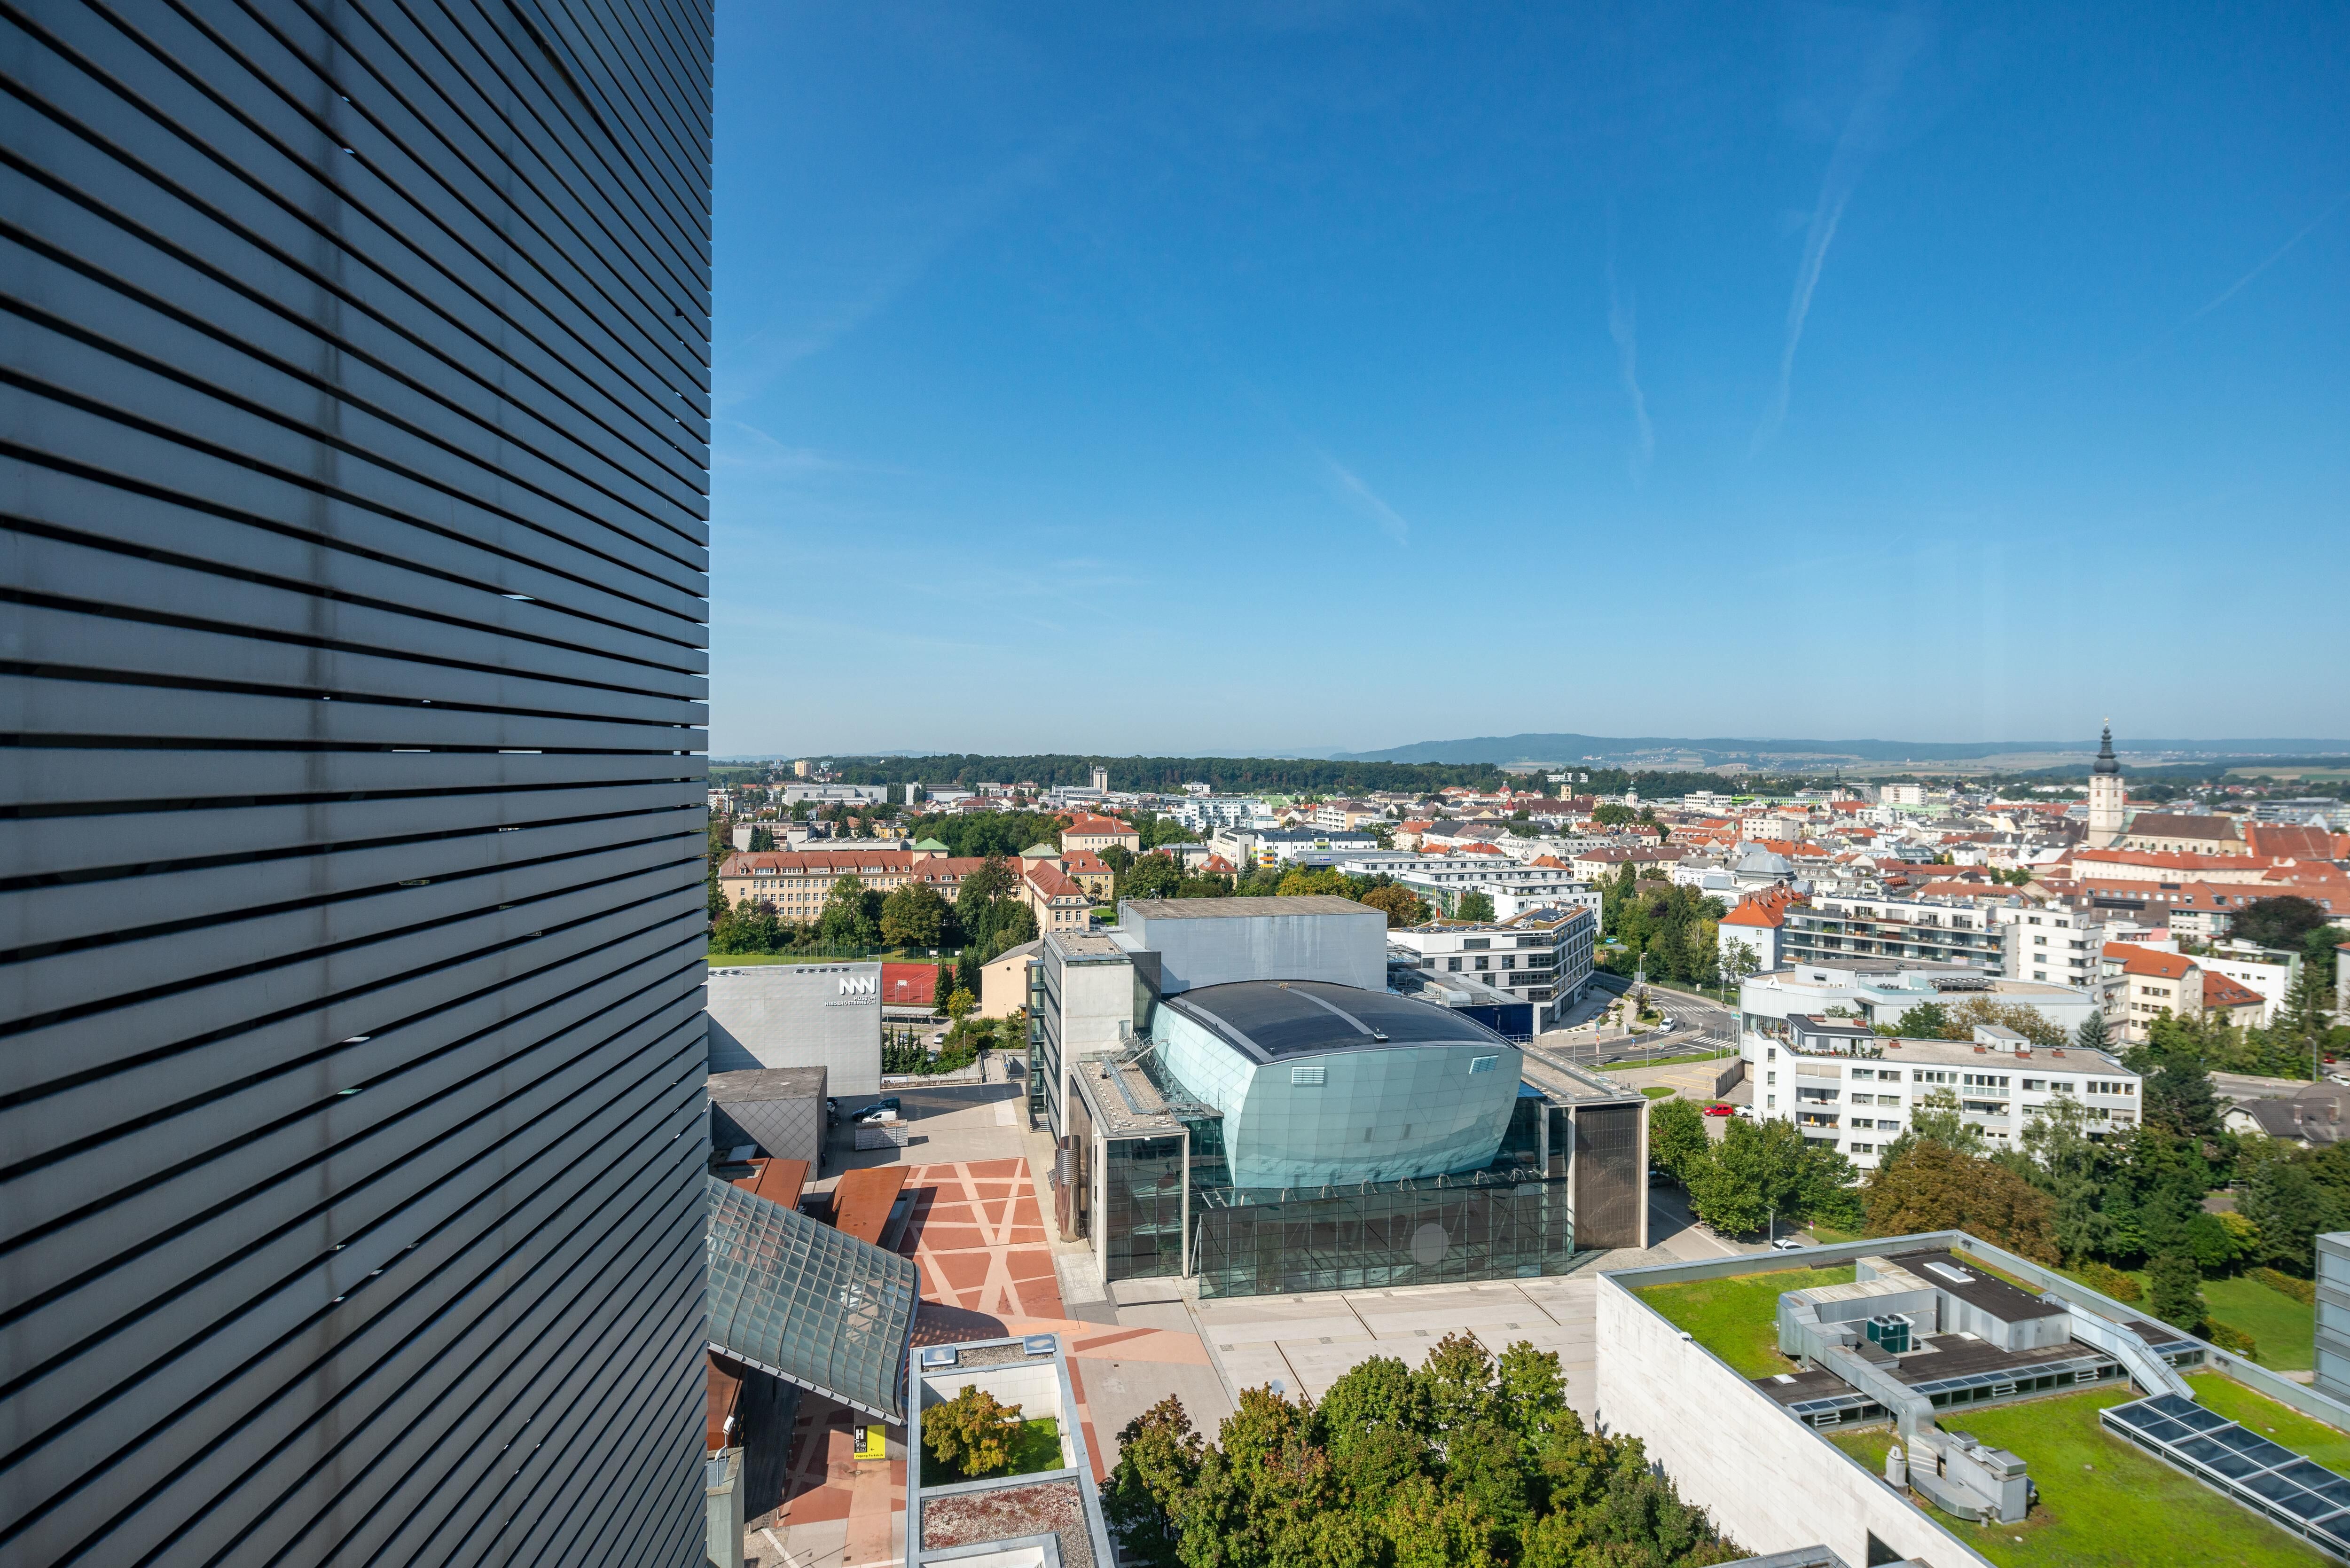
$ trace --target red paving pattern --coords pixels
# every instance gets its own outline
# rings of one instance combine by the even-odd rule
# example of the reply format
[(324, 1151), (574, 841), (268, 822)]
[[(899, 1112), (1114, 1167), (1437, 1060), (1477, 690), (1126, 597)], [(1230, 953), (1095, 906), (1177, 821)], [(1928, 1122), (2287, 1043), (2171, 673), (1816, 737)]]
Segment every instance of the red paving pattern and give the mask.
[(924, 1305), (918, 1338), (966, 1339), (989, 1332), (981, 1319), (993, 1319), (999, 1324), (1020, 1319), (1062, 1319), (1066, 1314), (1027, 1160), (1015, 1157), (985, 1161), (914, 1166), (908, 1170), (907, 1189), (918, 1192), (916, 1208), (899, 1249), (920, 1268)]
[[(1061, 1322), (1065, 1312), (1027, 1161), (1017, 1157), (976, 1162), (908, 1167), (904, 1189), (915, 1194), (915, 1208), (897, 1249), (920, 1269), (922, 1297), (914, 1334), (917, 1344), (951, 1343), (1048, 1330), (1088, 1330), (1097, 1325)], [(858, 1564), (887, 1553), (889, 1517), (904, 1509), (905, 1463), (859, 1466), (852, 1458), (854, 1413), (812, 1394), (803, 1397), (778, 1521), (795, 1525), (850, 1520), (851, 1542), (844, 1561)]]

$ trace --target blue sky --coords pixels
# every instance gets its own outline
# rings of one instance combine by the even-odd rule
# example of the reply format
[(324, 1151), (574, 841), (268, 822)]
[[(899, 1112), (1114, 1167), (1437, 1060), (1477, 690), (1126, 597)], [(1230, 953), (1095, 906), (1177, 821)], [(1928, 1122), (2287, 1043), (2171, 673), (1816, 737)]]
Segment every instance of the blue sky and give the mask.
[(2339, 5), (1880, 8), (1635, 5), (1564, 12), (1295, 3), (1136, 7), (731, 5), (720, 15), (712, 747), (720, 756), (890, 749), (1275, 753), (1524, 731), (1976, 739), (2130, 733), (2206, 737), (2350, 733), (2350, 14)]

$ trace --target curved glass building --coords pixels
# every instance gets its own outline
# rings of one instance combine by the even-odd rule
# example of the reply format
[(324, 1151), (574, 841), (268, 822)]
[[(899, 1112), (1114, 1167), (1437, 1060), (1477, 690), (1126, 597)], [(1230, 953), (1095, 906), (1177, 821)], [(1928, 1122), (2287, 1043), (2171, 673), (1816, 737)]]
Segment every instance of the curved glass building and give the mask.
[(1152, 1033), (1165, 1071), (1196, 1099), (1221, 1111), (1231, 1185), (1243, 1188), (1299, 1188), (1407, 1180), (1485, 1168), (1498, 1152), (1516, 1100), (1523, 1060), (1520, 1051), (1485, 1026), (1448, 1009), (1390, 993), (1317, 981), (1247, 981), (1211, 985), (1167, 997), (1158, 1011)]

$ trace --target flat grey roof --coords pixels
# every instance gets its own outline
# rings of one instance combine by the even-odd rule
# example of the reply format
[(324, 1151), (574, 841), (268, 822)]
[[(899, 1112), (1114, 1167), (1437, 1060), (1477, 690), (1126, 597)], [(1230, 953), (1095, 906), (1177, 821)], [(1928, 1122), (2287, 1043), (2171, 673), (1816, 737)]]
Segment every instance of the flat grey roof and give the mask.
[(708, 1098), (713, 1103), (743, 1102), (813, 1098), (822, 1094), (827, 1079), (825, 1067), (789, 1067), (741, 1070), (710, 1075), (707, 1083)]
[[(1959, 1258), (1947, 1250), (1926, 1250), (1888, 1255), (1887, 1259), (1939, 1289), (1980, 1308), (2003, 1323), (2068, 1315), (2068, 1309), (2061, 1303), (2045, 1301), (1988, 1272), (1982, 1265)], [(1964, 1282), (1954, 1280), (1945, 1269), (1971, 1277)]]
[(1357, 915), (1379, 913), (1360, 903), (1328, 894), (1286, 897), (1248, 897), (1223, 898), (1143, 899), (1124, 901), (1123, 907), (1148, 919), (1230, 919), (1282, 916), (1347, 914)]
[(1516, 1049), (1497, 1033), (1457, 1012), (1395, 994), (1320, 981), (1243, 981), (1198, 988), (1168, 997), (1163, 1004), (1202, 1024), (1238, 1051), (1262, 1064), (1296, 1056), (1429, 1044), (1446, 1044)]

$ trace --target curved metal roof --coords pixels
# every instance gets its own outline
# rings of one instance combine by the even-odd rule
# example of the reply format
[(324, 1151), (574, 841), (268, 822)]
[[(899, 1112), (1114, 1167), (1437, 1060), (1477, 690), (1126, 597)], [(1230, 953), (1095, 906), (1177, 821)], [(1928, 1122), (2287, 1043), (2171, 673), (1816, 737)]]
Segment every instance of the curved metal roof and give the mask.
[(1399, 995), (1320, 981), (1243, 981), (1198, 988), (1168, 997), (1164, 1004), (1204, 1025), (1235, 1049), (1261, 1063), (1305, 1055), (1417, 1045), (1454, 1044), (1488, 1049), (1510, 1044), (1502, 1036), (1467, 1016), (1438, 1005)]

